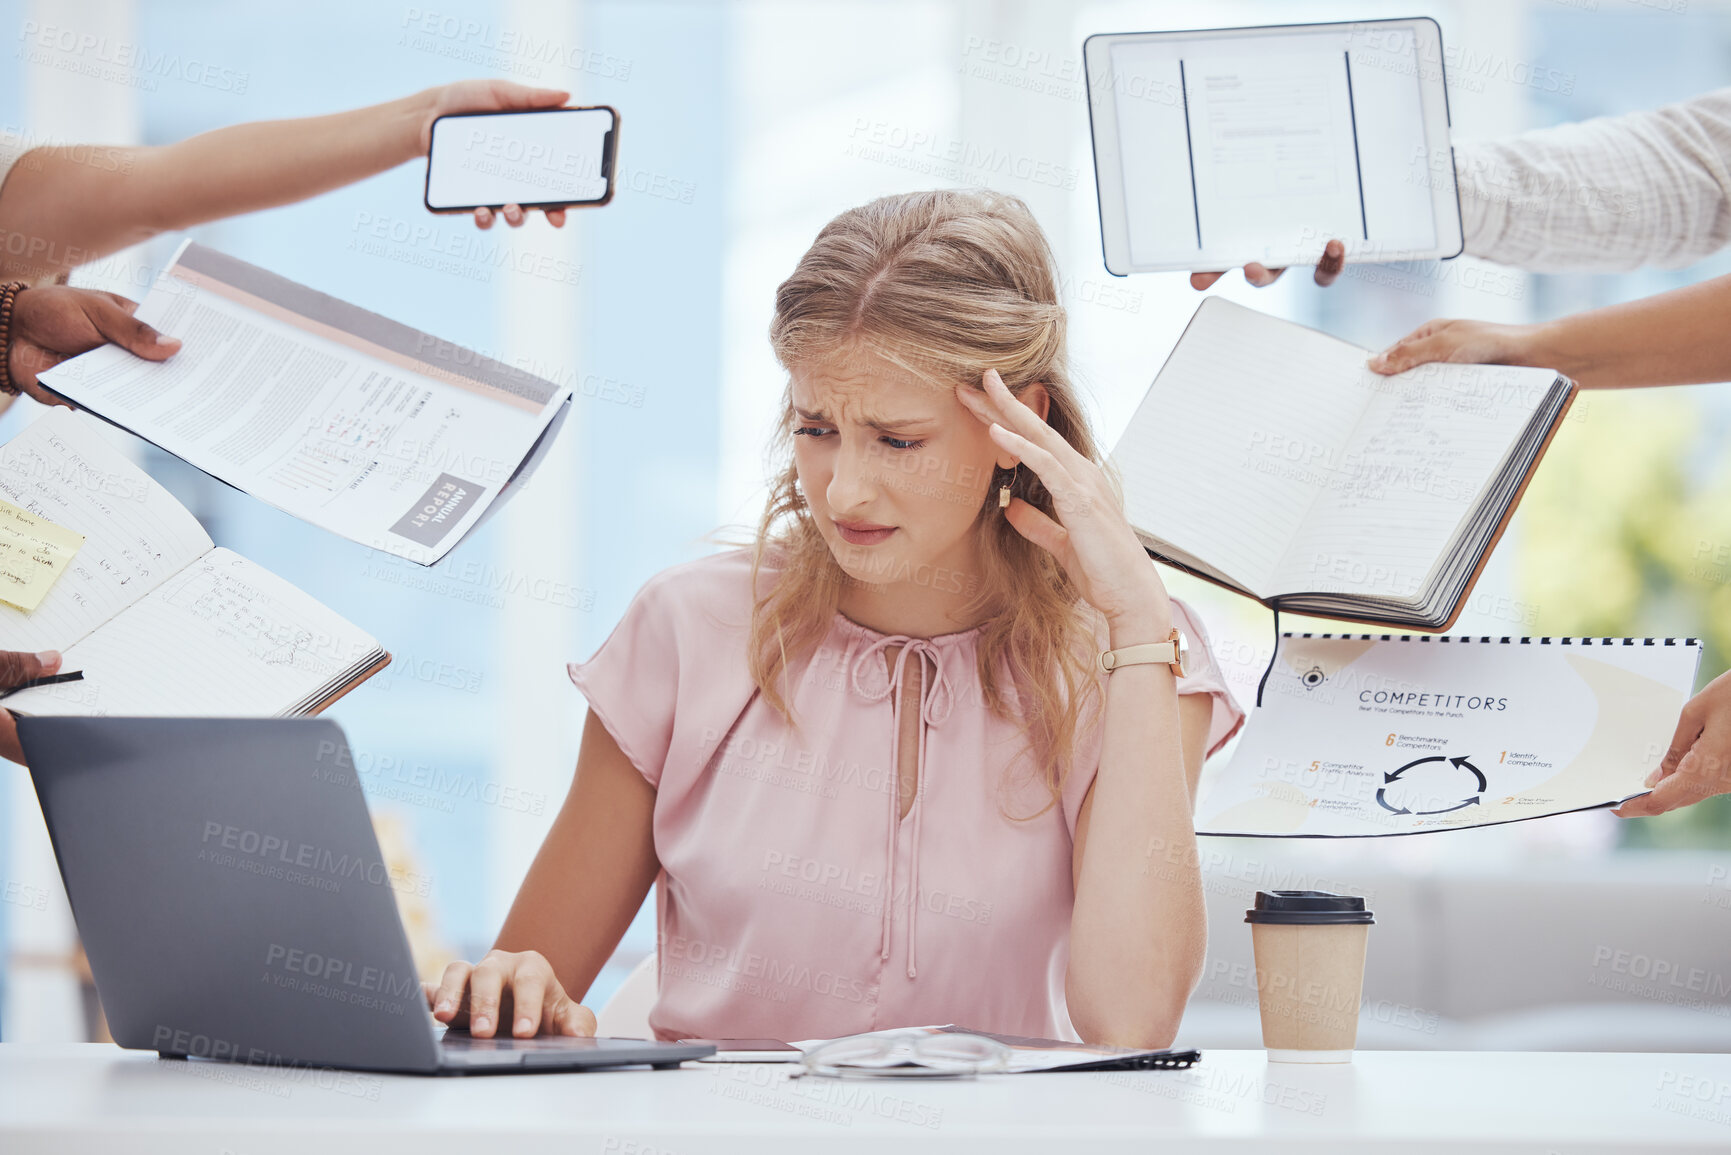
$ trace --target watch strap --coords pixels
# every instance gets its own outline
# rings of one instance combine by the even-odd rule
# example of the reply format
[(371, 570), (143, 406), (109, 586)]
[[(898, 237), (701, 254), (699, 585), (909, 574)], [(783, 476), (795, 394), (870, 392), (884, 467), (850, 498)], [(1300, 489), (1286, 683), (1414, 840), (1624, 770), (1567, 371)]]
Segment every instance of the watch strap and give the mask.
[(1162, 664), (1169, 665), (1177, 661), (1177, 643), (1173, 641), (1141, 644), (1102, 652), (1099, 657), (1099, 669), (1108, 673), (1121, 666), (1140, 664)]
[(1122, 666), (1138, 664), (1164, 664), (1169, 666), (1176, 677), (1187, 677), (1187, 641), (1181, 631), (1174, 626), (1165, 642), (1147, 643), (1103, 651), (1099, 656), (1097, 665), (1100, 671), (1107, 674)]

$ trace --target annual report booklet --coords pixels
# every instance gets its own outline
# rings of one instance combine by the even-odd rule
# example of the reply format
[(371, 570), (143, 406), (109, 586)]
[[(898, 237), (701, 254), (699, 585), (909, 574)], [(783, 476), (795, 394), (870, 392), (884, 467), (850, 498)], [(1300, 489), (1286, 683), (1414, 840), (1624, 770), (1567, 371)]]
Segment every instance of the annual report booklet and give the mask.
[(1127, 515), (1148, 553), (1160, 560), (1285, 611), (1422, 630), (1443, 630), (1452, 624), (1573, 397), (1574, 384), (1549, 369), (1430, 363), (1389, 378), (1370, 371), (1364, 348), (1214, 296), (1203, 300), (1112, 453), (1123, 477)]
[(290, 583), (213, 542), (190, 512), (107, 441), (95, 419), (55, 407), (0, 448), (0, 498), (85, 538), (69, 564), (32, 612), (0, 603), (0, 649), (31, 652), (59, 649), (64, 672), (82, 671), (83, 679), (23, 689), (0, 698), (0, 707), (27, 714), (244, 716), (314, 714), (387, 665), (391, 658), (373, 638)]
[(149, 362), (108, 344), (43, 373), (42, 383), (79, 406), (163, 448), (213, 476), (303, 520), (369, 546), (428, 566), (440, 560), (530, 475), (570, 409), (571, 391), (193, 242), (185, 242), (139, 307), (138, 316), (183, 344), (167, 362)]
[(1198, 790), (1195, 827), (1199, 834), (1304, 837), (1369, 837), (1490, 825), (1618, 804), (1648, 791), (1644, 781), (1669, 748), (1682, 707), (1692, 691), (1702, 650), (1697, 639), (1506, 637), (1287, 634), (1282, 636), (1257, 706), (1229, 760), (1206, 768)]

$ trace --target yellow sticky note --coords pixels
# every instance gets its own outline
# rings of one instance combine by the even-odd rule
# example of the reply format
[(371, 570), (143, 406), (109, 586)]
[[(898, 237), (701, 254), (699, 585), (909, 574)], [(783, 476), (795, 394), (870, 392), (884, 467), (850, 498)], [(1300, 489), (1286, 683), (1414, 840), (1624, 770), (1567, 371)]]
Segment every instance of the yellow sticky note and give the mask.
[(84, 536), (4, 501), (0, 501), (0, 600), (27, 612), (35, 609), (84, 543)]

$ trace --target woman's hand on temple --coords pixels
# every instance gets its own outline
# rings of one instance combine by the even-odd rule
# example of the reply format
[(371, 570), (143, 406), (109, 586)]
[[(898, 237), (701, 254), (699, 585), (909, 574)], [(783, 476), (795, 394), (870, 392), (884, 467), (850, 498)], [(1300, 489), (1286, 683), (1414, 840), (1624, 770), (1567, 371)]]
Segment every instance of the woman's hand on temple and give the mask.
[[(431, 110), (423, 124), (421, 141), (423, 154), (430, 149), (432, 122), (440, 116), (462, 113), (515, 111), (563, 107), (569, 99), (569, 91), (532, 87), (497, 79), (477, 79), (456, 82), (431, 90)], [(475, 225), (482, 229), (491, 228), (496, 216), (502, 216), (510, 227), (520, 227), (528, 218), (528, 212), (516, 204), (506, 204), (498, 215), (491, 209), (483, 207), (474, 210)], [(561, 208), (545, 210), (546, 219), (555, 227), (562, 227), (567, 213)]]
[(1170, 603), (1162, 582), (1130, 525), (1103, 469), (1082, 455), (1034, 411), (1010, 392), (994, 369), (984, 373), (984, 396), (964, 387), (956, 390), (963, 403), (985, 424), (994, 442), (1027, 465), (1052, 495), (1057, 519), (1017, 497), (1004, 512), (1013, 527), (1025, 538), (1053, 554), (1088, 603), (1105, 616), (1116, 634), (1121, 625), (1160, 634), (1143, 641), (1163, 641), (1170, 622)]
[(70, 405), (38, 383), (39, 374), (64, 360), (111, 342), (144, 359), (161, 362), (179, 350), (180, 340), (162, 334), (133, 316), (137, 303), (112, 293), (62, 286), (22, 289), (15, 298), (8, 358), (12, 382), (37, 401), (51, 405)]
[(1536, 333), (1536, 326), (1500, 324), (1468, 320), (1436, 320), (1424, 324), (1369, 360), (1368, 367), (1378, 373), (1387, 375), (1399, 373), (1424, 363), (1439, 362), (1478, 364), (1530, 364), (1528, 349)]
[(446, 969), (439, 984), (423, 983), (423, 990), (435, 1019), (452, 1027), (467, 1028), (475, 1037), (492, 1038), (503, 1021), (511, 1024), (510, 1035), (521, 1038), (542, 1034), (593, 1037), (597, 1025), (593, 1013), (567, 995), (546, 958), (536, 951), (508, 952), (494, 949), (477, 964), (453, 962)]

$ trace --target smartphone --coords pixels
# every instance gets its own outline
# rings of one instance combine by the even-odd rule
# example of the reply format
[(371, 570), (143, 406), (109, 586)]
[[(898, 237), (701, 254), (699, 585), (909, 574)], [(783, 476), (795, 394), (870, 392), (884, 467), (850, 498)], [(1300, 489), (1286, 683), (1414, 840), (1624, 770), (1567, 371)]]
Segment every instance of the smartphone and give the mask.
[(610, 105), (511, 112), (450, 114), (437, 118), (432, 125), (424, 204), (433, 213), (455, 213), (516, 204), (526, 209), (605, 205), (612, 199), (619, 116)]
[(688, 1039), (679, 1041), (688, 1043), (697, 1042), (713, 1044), (717, 1048), (715, 1053), (696, 1061), (724, 1063), (753, 1062), (797, 1062), (802, 1054), (800, 1049), (778, 1040), (758, 1039), (722, 1039), (700, 1040)]

